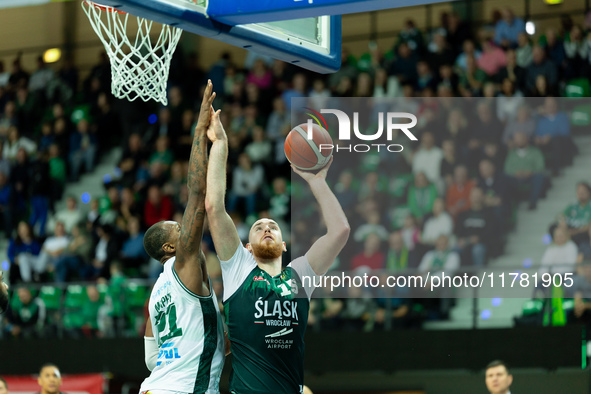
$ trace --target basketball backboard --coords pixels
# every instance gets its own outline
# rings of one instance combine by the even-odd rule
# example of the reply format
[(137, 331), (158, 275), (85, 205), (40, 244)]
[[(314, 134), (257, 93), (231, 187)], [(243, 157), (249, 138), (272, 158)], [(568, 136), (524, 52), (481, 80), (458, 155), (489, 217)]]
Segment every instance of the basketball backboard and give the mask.
[(346, 14), (422, 5), (434, 3), (449, 2), (456, 0), (264, 0), (250, 1), (233, 0), (229, 1), (212, 1), (208, 4), (207, 11), (208, 15), (217, 21), (230, 25), (234, 25), (246, 23), (257, 23), (309, 17), (320, 15), (342, 15)]
[(211, 38), (261, 54), (285, 61), (319, 73), (335, 72), (340, 67), (341, 39), (341, 16), (322, 16), (276, 22), (249, 24), (230, 26), (214, 20), (207, 15), (207, 2), (203, 0), (192, 1), (188, 0), (98, 0), (99, 4), (115, 8), (121, 11), (161, 23), (171, 25), (192, 33)]

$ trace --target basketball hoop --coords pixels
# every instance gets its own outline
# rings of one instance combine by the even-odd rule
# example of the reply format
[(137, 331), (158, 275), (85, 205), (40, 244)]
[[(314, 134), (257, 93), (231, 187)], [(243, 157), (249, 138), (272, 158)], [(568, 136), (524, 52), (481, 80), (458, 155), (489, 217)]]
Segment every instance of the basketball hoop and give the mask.
[(136, 34), (130, 39), (127, 34), (127, 26), (129, 15), (114, 8), (100, 5), (88, 0), (83, 0), (82, 7), (89, 19), (92, 26), (104, 45), (110, 60), (111, 68), (111, 93), (118, 98), (125, 98), (131, 101), (139, 98), (145, 101), (153, 99), (167, 106), (166, 88), (171, 60), (183, 30), (163, 24), (158, 40), (153, 45), (150, 37), (150, 31), (154, 22), (141, 17), (137, 17), (138, 28)]

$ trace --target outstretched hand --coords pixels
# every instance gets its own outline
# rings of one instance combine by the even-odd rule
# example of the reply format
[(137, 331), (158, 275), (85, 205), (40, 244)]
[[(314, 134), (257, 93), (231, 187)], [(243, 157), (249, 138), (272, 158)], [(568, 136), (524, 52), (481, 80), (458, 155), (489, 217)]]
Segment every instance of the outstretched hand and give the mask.
[(212, 143), (218, 140), (223, 140), (227, 138), (226, 133), (222, 124), (219, 116), (221, 112), (221, 110), (214, 111), (213, 107), (210, 107), (210, 114), (211, 120), (208, 127), (207, 132), (207, 136)]
[(309, 183), (316, 179), (320, 179), (325, 180), (327, 175), (328, 170), (333, 162), (334, 157), (332, 155), (329, 162), (321, 169), (316, 173), (311, 172), (307, 171), (303, 171), (297, 168), (292, 164), (291, 166), (294, 172), (301, 176), (305, 181)]
[(197, 123), (196, 127), (196, 131), (200, 131), (204, 132), (208, 127), (210, 123), (211, 117), (211, 110), (212, 104), (216, 96), (215, 92), (212, 93), (213, 89), (213, 85), (210, 79), (208, 82), (204, 92)]

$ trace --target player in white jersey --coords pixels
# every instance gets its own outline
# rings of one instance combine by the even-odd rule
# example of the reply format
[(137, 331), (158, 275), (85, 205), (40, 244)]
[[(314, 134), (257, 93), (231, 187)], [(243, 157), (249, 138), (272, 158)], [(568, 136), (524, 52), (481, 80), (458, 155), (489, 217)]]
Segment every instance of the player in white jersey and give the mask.
[(146, 330), (146, 360), (155, 360), (155, 366), (151, 361), (147, 363), (152, 373), (141, 385), (140, 392), (155, 394), (219, 394), (219, 381), (224, 361), (224, 338), (223, 325), (217, 302), (208, 277), (201, 242), (205, 212), (204, 206), (207, 163), (207, 144), (206, 135), (213, 111), (212, 104), (215, 97), (210, 80), (205, 91), (195, 132), (189, 163), (188, 181), (189, 197), (181, 223), (170, 221), (162, 221), (150, 227), (144, 236), (144, 247), (149, 255), (163, 264), (164, 268), (152, 291), (149, 302), (150, 317)]

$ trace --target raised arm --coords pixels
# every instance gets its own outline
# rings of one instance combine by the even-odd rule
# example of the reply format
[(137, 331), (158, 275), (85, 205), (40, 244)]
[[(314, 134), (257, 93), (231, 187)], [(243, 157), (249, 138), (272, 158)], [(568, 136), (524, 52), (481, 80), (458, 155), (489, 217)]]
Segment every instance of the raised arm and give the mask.
[(208, 217), (208, 223), (218, 257), (223, 261), (227, 261), (233, 256), (240, 244), (240, 239), (236, 229), (232, 220), (226, 211), (224, 201), (226, 189), (226, 167), (228, 152), (228, 143), (226, 134), (219, 118), (219, 110), (213, 114), (210, 127), (207, 134), (213, 144), (210, 151), (210, 162), (208, 167), (207, 180), (207, 190), (205, 204)]
[(180, 279), (189, 290), (199, 295), (208, 295), (208, 291), (203, 287), (204, 277), (203, 270), (204, 261), (201, 249), (201, 243), (205, 213), (204, 207), (207, 165), (207, 145), (206, 132), (209, 125), (211, 114), (211, 106), (215, 97), (211, 81), (208, 81), (204, 94), (197, 124), (195, 131), (189, 162), (188, 179), (188, 187), (189, 193), (187, 205), (182, 219), (179, 239), (176, 248), (176, 256), (175, 269)]
[(332, 264), (337, 256), (345, 245), (349, 237), (350, 229), (347, 219), (338, 200), (326, 182), (326, 176), (333, 159), (331, 158), (330, 162), (321, 170), (317, 174), (301, 171), (292, 166), (292, 169), (304, 179), (309, 185), (320, 207), (323, 219), (327, 229), (327, 233), (316, 241), (311, 247), (306, 255), (311, 267), (317, 275), (323, 275)]

